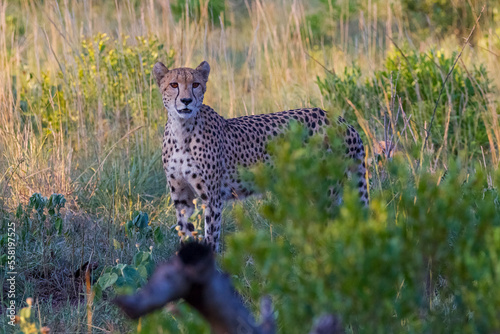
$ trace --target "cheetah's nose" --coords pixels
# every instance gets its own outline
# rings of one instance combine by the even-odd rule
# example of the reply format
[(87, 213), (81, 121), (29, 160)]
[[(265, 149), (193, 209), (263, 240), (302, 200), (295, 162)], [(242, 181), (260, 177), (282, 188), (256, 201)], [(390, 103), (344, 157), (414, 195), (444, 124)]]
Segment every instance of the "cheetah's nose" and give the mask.
[(192, 101), (192, 99), (190, 98), (181, 98), (181, 102), (185, 104), (186, 106), (190, 104)]

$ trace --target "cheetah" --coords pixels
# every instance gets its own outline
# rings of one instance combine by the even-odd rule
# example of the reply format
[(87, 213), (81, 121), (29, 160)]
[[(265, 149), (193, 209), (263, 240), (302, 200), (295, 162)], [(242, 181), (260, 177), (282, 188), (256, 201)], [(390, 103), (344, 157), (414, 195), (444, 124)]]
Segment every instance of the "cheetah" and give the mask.
[[(203, 100), (210, 71), (210, 65), (204, 60), (196, 69), (188, 68), (168, 69), (161, 61), (154, 65), (153, 74), (162, 96), (164, 105), (168, 112), (168, 120), (165, 126), (162, 154), (163, 164), (175, 209), (180, 234), (190, 236), (195, 226), (187, 220), (193, 214), (195, 206), (193, 202), (194, 198), (200, 198), (205, 207), (205, 240), (215, 252), (219, 251), (221, 227), (221, 217), (224, 201), (237, 198), (241, 199), (251, 194), (239, 178), (238, 166), (248, 167), (257, 163), (269, 161), (270, 157), (266, 150), (266, 143), (286, 131), (287, 126), (293, 119), (306, 126), (311, 134), (317, 133), (331, 124), (325, 111), (319, 108), (305, 108), (266, 114), (225, 119), (208, 106), (203, 104)], [(358, 132), (341, 118), (337, 121), (345, 126), (346, 155), (356, 161), (355, 172), (358, 179), (359, 194), (362, 202), (368, 204), (364, 147)]]

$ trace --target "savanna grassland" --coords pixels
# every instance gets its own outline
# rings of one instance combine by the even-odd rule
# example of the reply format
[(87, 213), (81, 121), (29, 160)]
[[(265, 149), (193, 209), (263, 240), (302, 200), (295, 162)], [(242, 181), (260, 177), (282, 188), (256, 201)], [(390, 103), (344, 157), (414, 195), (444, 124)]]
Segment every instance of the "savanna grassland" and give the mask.
[[(300, 127), (269, 147), (275, 158), (274, 170), (260, 165), (246, 174), (265, 195), (225, 206), (223, 221), (224, 252), (217, 258), (222, 269), (229, 272), (246, 305), (256, 313), (261, 296), (272, 296), (279, 333), (306, 333), (319, 315), (328, 312), (337, 315), (348, 333), (400, 332), (423, 333), (490, 333), (500, 331), (500, 173), (500, 2), (493, 0), (311, 0), (178, 0), (56, 1), (0, 0), (0, 273), (2, 282), (0, 332), (37, 333), (50, 327), (50, 333), (210, 333), (202, 318), (183, 302), (136, 321), (128, 320), (110, 301), (119, 293), (131, 292), (144, 285), (157, 264), (175, 253), (178, 243), (175, 216), (161, 163), (161, 139), (167, 114), (150, 71), (157, 60), (171, 67), (194, 67), (206, 59), (212, 67), (204, 101), (225, 117), (258, 114), (315, 105), (345, 118), (359, 130), (367, 149), (371, 202), (369, 210), (360, 207), (351, 183), (346, 184), (343, 205), (331, 213), (324, 179), (339, 170), (339, 158), (320, 159), (316, 139), (304, 146)], [(19, 324), (9, 326), (8, 308), (14, 299)], [(200, 206), (192, 218), (200, 229), (203, 210)], [(14, 286), (7, 279), (16, 271)]]

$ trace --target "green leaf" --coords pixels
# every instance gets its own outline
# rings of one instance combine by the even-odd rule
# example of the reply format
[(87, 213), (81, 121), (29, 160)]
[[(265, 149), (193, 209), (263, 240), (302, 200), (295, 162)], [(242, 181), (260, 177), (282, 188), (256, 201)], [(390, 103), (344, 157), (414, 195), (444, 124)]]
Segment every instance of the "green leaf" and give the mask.
[(57, 217), (55, 220), (55, 226), (56, 230), (59, 235), (62, 233), (63, 223), (63, 219), (61, 217)]
[(149, 222), (149, 218), (147, 213), (143, 213), (142, 211), (139, 211), (132, 221), (133, 225), (137, 227), (139, 229), (143, 229), (147, 227)]
[(148, 277), (148, 273), (147, 269), (144, 265), (140, 265), (137, 267), (137, 271), (139, 275), (140, 275), (142, 279), (146, 280)]
[(20, 202), (19, 204), (16, 211), (16, 218), (20, 219), (22, 217), (23, 213), (24, 213), (22, 204)]
[(118, 275), (115, 273), (105, 273), (99, 278), (98, 282), (97, 282), (103, 291), (114, 284), (118, 279)]
[(21, 309), (20, 313), (20, 317), (26, 319), (24, 320), (29, 320), (31, 317), (31, 307), (25, 307)]
[(113, 245), (115, 249), (116, 250), (123, 249), (123, 243), (122, 243), (115, 239), (113, 239)]
[(153, 232), (154, 242), (158, 244), (162, 244), (164, 242), (165, 238), (164, 234), (161, 230), (160, 226), (158, 226), (154, 228)]
[(136, 269), (130, 266), (124, 266), (122, 270), (122, 274), (125, 281), (124, 283), (128, 285), (135, 286), (139, 285), (138, 284), (141, 280), (141, 278), (139, 274)]

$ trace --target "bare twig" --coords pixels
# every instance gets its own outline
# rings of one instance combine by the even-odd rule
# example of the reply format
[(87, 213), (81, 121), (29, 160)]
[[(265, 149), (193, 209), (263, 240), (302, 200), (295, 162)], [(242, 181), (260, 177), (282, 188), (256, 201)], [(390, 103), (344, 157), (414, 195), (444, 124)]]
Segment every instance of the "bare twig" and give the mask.
[(44, 34), (48, 45), (50, 50), (60, 69), (66, 81), (66, 72), (64, 68), (60, 62), (53, 48), (49, 38), (45, 29), (42, 29), (42, 30)]
[(319, 65), (326, 71), (332, 75), (336, 75), (334, 71), (335, 70), (330, 70), (327, 68), (321, 63), (309, 54), (308, 52), (304, 51), (305, 54)]
[(500, 57), (500, 55), (490, 50), (479, 45), (478, 46), (479, 48), (491, 54), (496, 57)]

